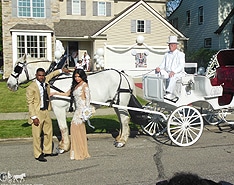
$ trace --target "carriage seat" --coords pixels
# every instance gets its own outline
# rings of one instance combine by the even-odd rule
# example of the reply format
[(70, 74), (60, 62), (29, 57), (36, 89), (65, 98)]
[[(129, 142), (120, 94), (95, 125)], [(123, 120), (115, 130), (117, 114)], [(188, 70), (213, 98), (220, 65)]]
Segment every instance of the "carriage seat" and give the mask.
[(209, 78), (205, 76), (203, 76), (197, 75), (199, 76), (194, 76), (194, 93), (198, 96), (203, 97), (209, 99), (207, 98), (212, 98), (220, 96), (222, 96), (223, 91), (223, 87), (221, 86), (212, 86)]
[(233, 93), (234, 91), (234, 66), (222, 66), (216, 69), (216, 71), (217, 85), (222, 84), (223, 84), (224, 91), (226, 92)]

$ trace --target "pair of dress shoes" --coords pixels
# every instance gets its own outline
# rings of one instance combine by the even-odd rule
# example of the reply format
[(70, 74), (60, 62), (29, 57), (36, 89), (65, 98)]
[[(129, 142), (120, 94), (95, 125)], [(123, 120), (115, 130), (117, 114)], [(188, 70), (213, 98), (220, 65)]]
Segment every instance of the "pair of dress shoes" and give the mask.
[(45, 154), (41, 153), (43, 154), (39, 154), (41, 155), (37, 158), (35, 159), (41, 162), (47, 162), (47, 158), (46, 160), (45, 157), (52, 156), (57, 156), (58, 154), (58, 153)]
[(175, 103), (175, 101), (176, 103), (179, 98), (173, 94), (166, 92), (165, 96), (164, 94), (164, 99), (166, 99)]

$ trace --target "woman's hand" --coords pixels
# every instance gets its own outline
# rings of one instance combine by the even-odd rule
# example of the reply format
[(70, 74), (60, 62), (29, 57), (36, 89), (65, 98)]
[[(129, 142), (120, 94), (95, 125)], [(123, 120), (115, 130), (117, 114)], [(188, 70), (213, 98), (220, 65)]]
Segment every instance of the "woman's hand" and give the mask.
[(58, 94), (56, 93), (58, 92), (51, 92), (50, 95), (50, 97)]

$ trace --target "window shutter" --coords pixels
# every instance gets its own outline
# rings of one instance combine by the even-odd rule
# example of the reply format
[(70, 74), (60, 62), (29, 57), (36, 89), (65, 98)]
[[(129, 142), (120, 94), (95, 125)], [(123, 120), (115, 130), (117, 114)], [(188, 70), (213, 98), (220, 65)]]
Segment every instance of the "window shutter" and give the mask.
[(106, 2), (106, 16), (111, 16), (111, 2)]
[(72, 15), (72, 0), (67, 0), (67, 15)]
[(84, 16), (86, 15), (86, 1), (81, 1), (81, 15)]
[(17, 1), (15, 0), (16, 1), (12, 1), (12, 17), (17, 17), (17, 11), (18, 13), (17, 8)]
[(45, 7), (46, 5), (45, 9), (46, 13), (45, 17), (47, 18), (51, 18), (51, 0), (46, 0), (46, 2)]
[(146, 33), (150, 34), (151, 32), (151, 21), (150, 20), (146, 20)]
[(131, 33), (136, 33), (136, 20), (131, 20)]
[(93, 16), (97, 16), (98, 15), (97, 8), (98, 8), (97, 1), (93, 1)]

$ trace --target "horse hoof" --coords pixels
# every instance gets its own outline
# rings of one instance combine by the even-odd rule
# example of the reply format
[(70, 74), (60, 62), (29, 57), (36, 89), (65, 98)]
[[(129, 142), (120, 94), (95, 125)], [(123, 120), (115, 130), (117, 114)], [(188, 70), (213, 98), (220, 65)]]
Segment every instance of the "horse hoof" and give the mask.
[(120, 148), (124, 146), (124, 144), (122, 143), (117, 142), (115, 145), (117, 148)]
[(56, 152), (59, 154), (61, 154), (65, 153), (65, 150), (58, 148), (56, 148)]

